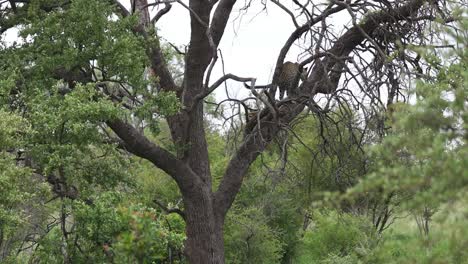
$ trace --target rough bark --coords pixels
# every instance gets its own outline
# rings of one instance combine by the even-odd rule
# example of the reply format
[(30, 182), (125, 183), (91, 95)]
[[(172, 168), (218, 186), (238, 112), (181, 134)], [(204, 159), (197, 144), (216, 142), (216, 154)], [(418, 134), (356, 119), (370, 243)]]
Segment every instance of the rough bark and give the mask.
[(187, 239), (185, 243), (185, 252), (190, 263), (224, 263), (224, 245), (223, 230), (224, 216), (219, 215), (214, 205), (214, 201), (212, 196), (211, 189), (204, 187), (196, 192), (184, 195), (184, 203), (186, 218), (186, 231)]

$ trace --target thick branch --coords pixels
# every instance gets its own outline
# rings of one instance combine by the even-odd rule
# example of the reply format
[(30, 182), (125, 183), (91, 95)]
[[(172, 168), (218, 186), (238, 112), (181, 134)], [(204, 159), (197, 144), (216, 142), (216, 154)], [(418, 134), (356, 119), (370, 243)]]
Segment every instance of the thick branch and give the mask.
[(214, 44), (217, 46), (220, 42), (223, 35), (233, 7), (236, 1), (237, 0), (222, 0), (218, 5), (214, 13), (212, 20), (211, 27), (211, 31), (213, 38)]
[(169, 208), (166, 206), (161, 202), (155, 199), (153, 199), (153, 202), (156, 204), (168, 214), (175, 213), (179, 215), (185, 220), (186, 218), (185, 214), (181, 209), (177, 208)]
[[(351, 28), (336, 41), (332, 48), (328, 52), (328, 56), (317, 62), (309, 78), (303, 85), (303, 91), (310, 94), (323, 93), (331, 93), (335, 91), (337, 86), (345, 64), (344, 59), (360, 44), (366, 39), (366, 34), (369, 35), (382, 23), (397, 23), (398, 21), (407, 19), (416, 13), (422, 6), (425, 0), (415, 0), (409, 1), (406, 5), (393, 9), (388, 9), (373, 13), (365, 17), (361, 23), (356, 25)], [(345, 8), (348, 6), (343, 4), (339, 6)]]
[(168, 119), (172, 137), (176, 145), (180, 146), (178, 156), (187, 163), (196, 174), (203, 178), (204, 182), (210, 185), (211, 181), (208, 153), (204, 124), (203, 105), (199, 102), (192, 107), (194, 98), (203, 91), (203, 79), (204, 73), (210, 61), (211, 51), (207, 33), (212, 5), (207, 0), (199, 1), (191, 0), (188, 7), (191, 20), (191, 29), (190, 42), (186, 57), (185, 73), (182, 96), (182, 102), (187, 111), (183, 111), (178, 115)]
[(346, 8), (342, 6), (333, 7), (331, 4), (322, 14), (307, 22), (303, 25), (295, 30), (290, 36), (286, 42), (283, 46), (278, 56), (276, 65), (275, 70), (272, 81), (273, 87), (269, 92), (271, 97), (274, 98), (276, 91), (276, 84), (278, 83), (278, 79), (281, 73), (283, 63), (286, 56), (289, 50), (296, 40), (298, 39), (314, 25), (331, 15), (341, 11)]
[(166, 150), (158, 146), (147, 138), (131, 125), (122, 121), (122, 120), (117, 119), (112, 121), (108, 121), (107, 125), (116, 133), (118, 137), (124, 141), (126, 150), (139, 157), (149, 161), (175, 179), (182, 191), (185, 191), (192, 188), (193, 183), (192, 181), (196, 182), (199, 178), (193, 172), (184, 162), (178, 159), (172, 154)]
[(124, 17), (126, 17), (130, 15), (130, 12), (125, 8), (126, 7), (122, 5), (119, 0), (111, 0), (111, 3), (115, 4), (120, 14)]
[(163, 91), (179, 91), (179, 89), (175, 83), (173, 78), (168, 68), (157, 36), (155, 40), (152, 40), (147, 31), (147, 27), (152, 27), (151, 22), (149, 19), (148, 6), (148, 0), (135, 0), (135, 6), (142, 9), (139, 14), (140, 16), (140, 23), (135, 29), (136, 33), (141, 35), (148, 41), (147, 53), (150, 59), (151, 65), (154, 72), (159, 78), (159, 85)]
[(212, 93), (218, 87), (223, 83), (229, 79), (231, 79), (240, 82), (244, 82), (244, 83), (252, 80), (254, 78), (250, 78), (240, 77), (230, 73), (223, 76), (214, 83), (206, 90), (194, 97), (194, 103), (191, 108), (202, 99), (203, 99)]
[(212, 54), (208, 36), (210, 33), (208, 30), (211, 8), (211, 6), (208, 1), (197, 1), (191, 0), (187, 9), (189, 10), (191, 19), (191, 30), (190, 43), (186, 57), (186, 71), (184, 87), (185, 92), (184, 103), (189, 106), (195, 95), (201, 92), (204, 73), (211, 59)]
[[(231, 160), (222, 179), (218, 190), (215, 194), (216, 207), (220, 214), (225, 214), (231, 205), (241, 186), (243, 178), (247, 172), (250, 165), (272, 140), (276, 136), (282, 125), (288, 124), (300, 114), (308, 100), (309, 96), (305, 96), (296, 100), (292, 100), (285, 102), (280, 102), (278, 117), (278, 122), (273, 122), (271, 113), (266, 114), (252, 129), (251, 132), (247, 131), (245, 140)], [(363, 30), (368, 33), (377, 28), (380, 23), (387, 22), (395, 22), (407, 18), (416, 12), (423, 4), (424, 0), (415, 0), (407, 2), (407, 4), (396, 9), (386, 10), (369, 15), (360, 25)], [(328, 52), (326, 57), (320, 61), (326, 65), (327, 69), (331, 69), (339, 62), (342, 57), (346, 56), (361, 43), (366, 39), (358, 27), (353, 27), (337, 40), (333, 47)], [(342, 6), (328, 9), (322, 15), (296, 30), (290, 37), (279, 55), (277, 68), (274, 75), (278, 75), (278, 64), (280, 68), (284, 57), (292, 44), (301, 35), (312, 25), (334, 12), (335, 13), (346, 8)], [(323, 79), (322, 67), (314, 67), (311, 74), (311, 78), (301, 85), (305, 91), (312, 92), (315, 84)]]
[(165, 7), (159, 11), (158, 12), (155, 16), (151, 21), (151, 23), (155, 23), (159, 21), (159, 19), (170, 11), (172, 7), (172, 5), (168, 3), (165, 3)]
[(291, 122), (295, 117), (301, 113), (305, 105), (304, 100), (300, 101), (301, 100), (292, 101), (285, 102), (279, 107), (278, 120), (274, 120), (272, 115), (268, 115), (261, 119), (261, 125), (257, 125), (252, 132), (247, 135), (243, 143), (239, 148), (229, 163), (218, 189), (215, 194), (216, 209), (221, 211), (218, 213), (225, 215), (232, 204), (236, 195), (240, 189), (243, 178), (246, 174), (250, 166), (261, 152), (269, 145), (281, 128), (281, 124), (286, 124)]

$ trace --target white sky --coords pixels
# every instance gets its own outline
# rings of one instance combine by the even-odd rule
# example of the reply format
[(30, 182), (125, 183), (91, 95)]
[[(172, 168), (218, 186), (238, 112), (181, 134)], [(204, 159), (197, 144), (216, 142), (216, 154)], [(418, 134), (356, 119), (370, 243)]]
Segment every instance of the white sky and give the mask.
[[(262, 11), (263, 5), (254, 0), (246, 13), (240, 10), (246, 2), (238, 0), (234, 8), (219, 47), (224, 59), (225, 72), (234, 74), (243, 77), (252, 77), (257, 78), (257, 84), (266, 84), (270, 82), (278, 54), (290, 34), (295, 28), (289, 16), (282, 10), (271, 2), (267, 2), (267, 10)], [(157, 25), (162, 38), (178, 46), (183, 45), (188, 45), (190, 33), (190, 23), (189, 10), (174, 2), (171, 11), (160, 19)], [(242, 97), (249, 93), (242, 84), (232, 81), (227, 81), (231, 96), (238, 94)], [(298, 61), (300, 48), (293, 46), (287, 56), (285, 61)], [(222, 76), (221, 61), (219, 59), (211, 78), (212, 83)], [(222, 85), (215, 94), (218, 100), (227, 98)], [(7, 41), (15, 41), (15, 30), (8, 30)], [(122, 3), (128, 7), (130, 6), (130, 0), (123, 0)], [(289, 7), (293, 7), (291, 1), (283, 4)]]
[[(278, 54), (289, 36), (295, 29), (293, 22), (287, 13), (274, 4), (268, 1), (266, 11), (261, 9), (265, 6), (257, 1), (253, 1), (247, 12), (239, 10), (244, 6), (245, 1), (238, 1), (234, 7), (221, 42), (219, 46), (224, 59), (225, 73), (231, 73), (241, 77), (252, 77), (257, 78), (257, 84), (270, 84)], [(160, 31), (160, 36), (176, 45), (187, 45), (189, 41), (190, 31), (189, 11), (175, 2), (171, 11), (162, 18), (157, 25)], [(228, 81), (229, 93), (231, 97), (243, 97), (248, 94), (248, 90), (244, 88), (243, 84), (230, 80)], [(342, 26), (349, 18), (345, 13), (331, 18), (336, 25), (335, 29), (342, 30)], [(293, 46), (290, 50), (285, 60), (296, 62), (301, 51), (299, 47)], [(221, 62), (219, 59), (211, 78), (212, 83), (222, 76)], [(216, 95), (218, 101), (226, 98), (223, 86), (219, 86)], [(290, 0), (282, 3), (293, 10), (298, 9)]]
[[(234, 74), (243, 77), (253, 77), (257, 78), (257, 84), (266, 84), (270, 82), (273, 74), (277, 56), (284, 43), (291, 33), (295, 28), (289, 16), (279, 8), (271, 3), (268, 3), (267, 12), (261, 12), (263, 6), (255, 2), (249, 9), (246, 14), (239, 16), (240, 10), (245, 1), (238, 1), (234, 8), (219, 47), (221, 50), (224, 60), (225, 72)], [(174, 4), (170, 12), (159, 21), (157, 26), (160, 30), (160, 36), (174, 44), (179, 45), (185, 45), (189, 43), (190, 29), (189, 11), (178, 4)], [(242, 84), (229, 80), (230, 94), (232, 96), (241, 91), (242, 95), (248, 94)], [(211, 78), (212, 83), (222, 76), (221, 60), (219, 60)], [(299, 49), (293, 47), (285, 60), (297, 61), (297, 57)], [(226, 97), (223, 86), (219, 86), (216, 99), (220, 100)]]

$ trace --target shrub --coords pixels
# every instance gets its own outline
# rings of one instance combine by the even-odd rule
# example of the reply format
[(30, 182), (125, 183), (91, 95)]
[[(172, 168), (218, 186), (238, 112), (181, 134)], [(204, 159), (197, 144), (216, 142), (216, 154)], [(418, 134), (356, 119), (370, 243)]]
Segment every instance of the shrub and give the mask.
[(302, 240), (296, 252), (295, 263), (351, 263), (356, 262), (360, 255), (366, 252), (372, 246), (373, 236), (373, 230), (368, 220), (364, 218), (351, 215), (352, 214), (340, 214), (333, 212), (317, 213), (314, 216), (313, 226), (306, 231)]

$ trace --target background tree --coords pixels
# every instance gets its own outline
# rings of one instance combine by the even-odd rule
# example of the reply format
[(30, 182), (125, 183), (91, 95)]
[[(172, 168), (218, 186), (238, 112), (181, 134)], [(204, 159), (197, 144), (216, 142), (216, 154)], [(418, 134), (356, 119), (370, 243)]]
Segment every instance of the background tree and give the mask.
[[(120, 167), (127, 152), (150, 162), (170, 176), (176, 182), (183, 201), (183, 216), (186, 226), (185, 254), (191, 263), (224, 263), (223, 229), (226, 216), (252, 163), (277, 139), (281, 137), (305, 112), (319, 116), (345, 107), (334, 107), (337, 103), (361, 110), (363, 135), (372, 122), (379, 134), (385, 133), (383, 118), (378, 118), (378, 111), (400, 99), (406, 86), (412, 84), (413, 78), (431, 77), (433, 66), (409, 47), (440, 44), (430, 28), (434, 23), (449, 24), (457, 18), (448, 14), (464, 2), (411, 0), (407, 1), (329, 1), (321, 3), (293, 1), (291, 11), (278, 1), (271, 1), (290, 15), (296, 27), (277, 56), (276, 66), (269, 90), (260, 92), (251, 89), (253, 97), (240, 99), (227, 98), (242, 105), (230, 120), (243, 125), (235, 143), (235, 148), (221, 174), (213, 176), (208, 148), (204, 99), (228, 79), (255, 84), (255, 78), (243, 78), (228, 73), (213, 83), (211, 73), (218, 60), (218, 49), (236, 0), (175, 2), (185, 7), (190, 14), (190, 43), (184, 55), (183, 81), (179, 84), (175, 75), (170, 72), (171, 53), (165, 52), (155, 27), (162, 16), (170, 15), (171, 2), (135, 0), (129, 10), (117, 1), (68, 1), (16, 0), (1, 2), (0, 33), (16, 26), (23, 40), (0, 50), (2, 107), (23, 117), (30, 122), (33, 130), (25, 155), (34, 162), (30, 166), (51, 184), (56, 198), (66, 201), (88, 196), (85, 185), (97, 184), (104, 188), (116, 188), (128, 177)], [(306, 45), (301, 66), (310, 64), (307, 80), (301, 83), (294, 95), (279, 101), (275, 100), (276, 90), (285, 57), (292, 45), (305, 40)], [(168, 146), (151, 138), (151, 133), (157, 133), (161, 119), (166, 119), (172, 140)], [(339, 35), (332, 31), (332, 16), (348, 14), (350, 22)], [(62, 254), (66, 261), (72, 261), (68, 240), (69, 229), (62, 220)], [(149, 10), (153, 5), (162, 7), (154, 16)], [(67, 218), (67, 207), (62, 204), (61, 219)], [(249, 118), (249, 109), (255, 107), (255, 118)], [(384, 89), (388, 99), (386, 103), (381, 102)]]

